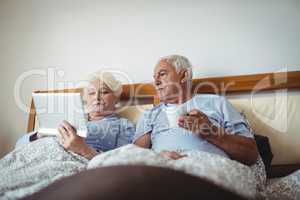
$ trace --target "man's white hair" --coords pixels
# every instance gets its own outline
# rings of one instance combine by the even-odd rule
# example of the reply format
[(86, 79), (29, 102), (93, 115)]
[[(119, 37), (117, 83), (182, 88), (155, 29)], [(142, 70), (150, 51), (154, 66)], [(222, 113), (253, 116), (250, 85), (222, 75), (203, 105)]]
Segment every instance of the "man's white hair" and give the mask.
[(122, 85), (120, 81), (115, 78), (111, 72), (103, 70), (99, 70), (99, 71), (93, 73), (88, 76), (88, 82), (91, 83), (97, 80), (101, 81), (101, 82), (105, 83), (106, 86), (115, 93), (115, 95), (119, 97), (121, 95), (122, 91)]
[(188, 73), (188, 77), (191, 82), (192, 80), (192, 67), (190, 62), (186, 57), (179, 55), (168, 55), (170, 56), (163, 57), (159, 60), (162, 61), (162, 60), (166, 61), (169, 64), (173, 66), (176, 70), (177, 73), (183, 69), (186, 69)]

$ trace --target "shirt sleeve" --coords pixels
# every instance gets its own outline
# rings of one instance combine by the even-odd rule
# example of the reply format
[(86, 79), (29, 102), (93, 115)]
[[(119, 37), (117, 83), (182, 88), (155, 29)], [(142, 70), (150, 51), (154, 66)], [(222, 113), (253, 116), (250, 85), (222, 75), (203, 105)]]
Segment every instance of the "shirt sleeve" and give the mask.
[(18, 148), (19, 147), (30, 143), (30, 136), (36, 133), (37, 132), (31, 132), (33, 133), (29, 133), (25, 134), (18, 139), (16, 143), (15, 148)]
[(244, 118), (233, 106), (226, 98), (222, 97), (221, 103), (221, 107), (222, 113), (224, 117), (224, 120), (222, 124), (223, 127), (227, 133), (244, 136), (250, 138), (254, 138), (249, 125)]
[(135, 133), (133, 140), (133, 142), (134, 142), (141, 137), (146, 134), (151, 132), (153, 128), (153, 126), (151, 124), (151, 116), (150, 114), (151, 110), (145, 110), (141, 117), (140, 117), (138, 122), (137, 125)]
[(129, 121), (126, 118), (125, 120), (121, 120), (121, 127), (120, 131), (121, 131), (119, 136), (117, 140), (117, 147), (124, 146), (122, 145), (130, 144), (132, 142), (134, 134), (135, 134), (135, 128), (134, 124)]

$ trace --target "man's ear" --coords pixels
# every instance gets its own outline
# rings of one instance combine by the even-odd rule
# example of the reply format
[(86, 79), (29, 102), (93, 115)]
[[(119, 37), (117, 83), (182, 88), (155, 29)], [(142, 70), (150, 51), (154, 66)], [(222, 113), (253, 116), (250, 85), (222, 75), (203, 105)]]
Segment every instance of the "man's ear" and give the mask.
[(188, 81), (189, 77), (188, 70), (186, 69), (182, 69), (179, 73), (180, 83), (184, 83)]

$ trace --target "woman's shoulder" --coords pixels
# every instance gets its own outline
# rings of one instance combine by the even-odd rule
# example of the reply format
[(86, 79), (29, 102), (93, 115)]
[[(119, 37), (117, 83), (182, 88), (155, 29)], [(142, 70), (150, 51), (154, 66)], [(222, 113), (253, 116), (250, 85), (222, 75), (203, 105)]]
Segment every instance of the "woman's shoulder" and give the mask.
[(131, 127), (135, 127), (134, 123), (132, 123), (129, 119), (122, 117), (118, 116), (118, 118), (120, 122), (120, 123), (122, 126)]

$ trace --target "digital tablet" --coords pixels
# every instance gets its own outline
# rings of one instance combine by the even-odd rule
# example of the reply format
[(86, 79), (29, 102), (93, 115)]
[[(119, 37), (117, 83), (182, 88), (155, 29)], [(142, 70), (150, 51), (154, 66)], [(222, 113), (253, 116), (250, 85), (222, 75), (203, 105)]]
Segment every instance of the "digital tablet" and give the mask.
[(38, 123), (38, 127), (37, 131), (40, 136), (48, 136), (60, 134), (58, 132), (59, 123), (60, 125), (64, 120), (70, 123), (77, 131), (77, 135), (83, 137), (87, 137), (87, 117), (84, 111), (84, 106), (82, 98), (80, 93), (33, 93), (33, 99), (36, 110), (37, 117)]

